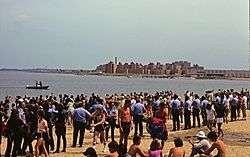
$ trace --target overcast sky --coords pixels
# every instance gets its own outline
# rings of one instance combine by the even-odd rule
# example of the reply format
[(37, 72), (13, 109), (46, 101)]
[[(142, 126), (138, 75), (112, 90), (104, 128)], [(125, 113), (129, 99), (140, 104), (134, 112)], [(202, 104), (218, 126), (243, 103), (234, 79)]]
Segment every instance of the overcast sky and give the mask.
[(0, 68), (74, 68), (93, 69), (98, 64), (107, 62), (117, 56), (119, 61), (126, 62), (132, 62), (131, 61), (144, 63), (161, 61), (163, 63), (178, 60), (186, 60), (203, 65), (208, 68), (239, 69), (248, 69), (248, 0), (0, 0)]

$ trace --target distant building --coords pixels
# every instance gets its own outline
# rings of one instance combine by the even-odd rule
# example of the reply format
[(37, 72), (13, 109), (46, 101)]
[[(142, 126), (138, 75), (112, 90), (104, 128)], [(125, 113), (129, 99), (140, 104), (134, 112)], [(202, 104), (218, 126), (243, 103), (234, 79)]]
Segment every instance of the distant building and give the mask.
[(190, 62), (184, 61), (177, 61), (172, 63), (168, 63), (162, 64), (158, 62), (156, 64), (152, 63), (145, 65), (138, 63), (130, 62), (132, 63), (126, 63), (122, 64), (121, 62), (117, 63), (117, 56), (114, 63), (113, 61), (109, 62), (109, 63), (97, 66), (96, 71), (96, 72), (100, 72), (110, 74), (124, 74), (129, 75), (127, 74), (136, 75), (166, 75), (183, 76), (201, 78), (250, 78), (250, 71), (244, 70), (212, 70), (206, 69), (202, 66), (200, 66), (197, 64), (193, 64), (193, 66)]

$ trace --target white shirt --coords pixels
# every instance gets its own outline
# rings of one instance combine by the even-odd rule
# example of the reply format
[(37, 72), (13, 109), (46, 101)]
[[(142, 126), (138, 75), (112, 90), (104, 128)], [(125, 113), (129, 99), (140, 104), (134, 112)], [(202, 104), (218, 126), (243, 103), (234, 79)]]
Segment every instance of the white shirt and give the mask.
[[(184, 108), (189, 110), (190, 112), (191, 110), (192, 105), (191, 107), (192, 104), (192, 101), (191, 100), (187, 100), (184, 105)], [(186, 107), (186, 105), (187, 105), (187, 106)]]
[(211, 146), (210, 145), (209, 141), (205, 139), (201, 140), (199, 143), (195, 144), (194, 143), (194, 148), (198, 148), (199, 149), (203, 152), (207, 151)]
[(226, 99), (224, 101), (224, 106), (227, 110), (229, 108), (230, 104), (230, 98)]
[(203, 100), (201, 103), (201, 107), (207, 108), (206, 107), (208, 104), (209, 103), (208, 100)]
[(242, 100), (243, 98), (243, 104), (246, 109), (247, 107), (247, 97), (245, 96), (243, 96)]

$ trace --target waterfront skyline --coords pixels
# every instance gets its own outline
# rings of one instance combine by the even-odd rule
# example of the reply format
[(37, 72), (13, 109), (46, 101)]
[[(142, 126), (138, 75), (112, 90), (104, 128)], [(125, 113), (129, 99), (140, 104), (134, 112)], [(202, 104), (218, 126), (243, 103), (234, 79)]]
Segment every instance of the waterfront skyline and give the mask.
[(12, 0), (0, 0), (0, 47), (1, 63), (0, 68), (70, 68), (93, 69), (99, 64), (112, 60), (116, 56), (123, 62), (138, 62), (142, 63), (155, 62), (172, 62), (178, 60), (187, 60), (191, 62), (199, 64), (211, 69), (248, 69), (248, 1), (223, 0), (196, 0), (185, 2), (179, 0), (139, 1), (141, 0), (115, 1), (111, 0), (105, 1), (99, 1), (95, 0), (87, 1), (83, 1), (77, 0), (73, 2), (64, 0), (44, 1), (38, 1), (34, 2), (27, 0), (22, 1)]

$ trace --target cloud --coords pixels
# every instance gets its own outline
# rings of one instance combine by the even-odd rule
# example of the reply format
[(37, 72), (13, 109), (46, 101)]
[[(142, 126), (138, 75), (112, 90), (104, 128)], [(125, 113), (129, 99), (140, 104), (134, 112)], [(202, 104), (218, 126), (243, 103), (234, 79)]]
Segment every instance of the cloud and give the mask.
[(30, 21), (32, 18), (32, 16), (27, 13), (21, 13), (17, 15), (16, 18), (17, 21), (22, 22)]

